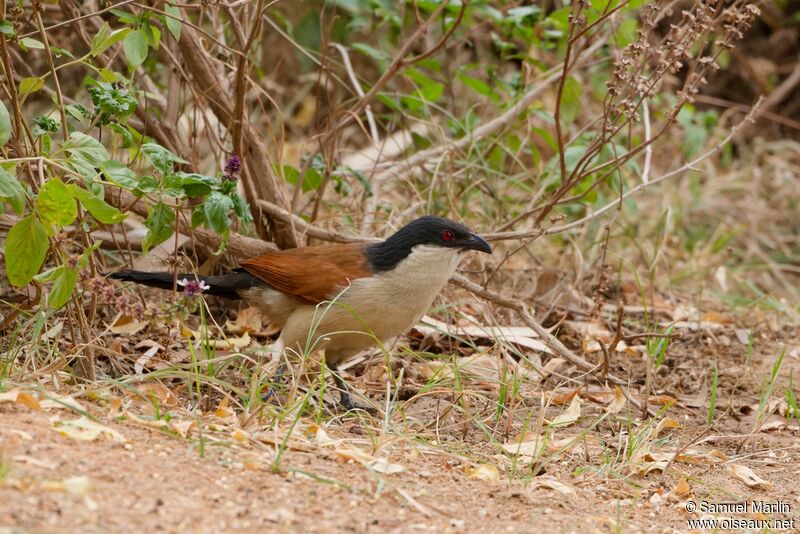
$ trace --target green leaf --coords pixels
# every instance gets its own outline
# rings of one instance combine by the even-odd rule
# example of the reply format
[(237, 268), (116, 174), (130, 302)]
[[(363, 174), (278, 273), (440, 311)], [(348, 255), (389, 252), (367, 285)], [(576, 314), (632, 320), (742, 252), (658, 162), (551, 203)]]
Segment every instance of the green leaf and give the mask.
[(148, 215), (144, 223), (148, 230), (141, 246), (145, 255), (150, 248), (163, 242), (171, 236), (173, 232), (173, 226), (175, 219), (175, 215), (172, 209), (161, 202), (150, 208)]
[(207, 195), (215, 188), (220, 187), (220, 180), (216, 178), (195, 173), (185, 173), (180, 171), (173, 174), (179, 179), (179, 184), (186, 196), (190, 198), (195, 198)]
[(235, 214), (239, 220), (246, 224), (249, 224), (253, 222), (253, 218), (251, 212), (250, 207), (246, 200), (238, 193), (234, 192), (231, 197), (233, 202), (233, 209)]
[(28, 51), (30, 49), (45, 49), (44, 43), (36, 39), (27, 37), (20, 39), (19, 44), (24, 51)]
[(364, 43), (355, 43), (351, 45), (352, 49), (362, 54), (375, 60), (380, 65), (382, 65), (390, 59), (388, 54), (371, 46)]
[(107, 160), (100, 165), (101, 171), (107, 180), (126, 189), (135, 189), (139, 184), (135, 173), (129, 168), (121, 162), (114, 160)]
[(132, 70), (134, 69), (143, 63), (147, 56), (148, 50), (148, 44), (146, 39), (139, 29), (136, 31), (132, 31), (125, 36), (123, 40), (123, 48), (128, 66)]
[(36, 205), (38, 212), (42, 219), (55, 225), (61, 227), (71, 224), (77, 218), (77, 207), (75, 200), (68, 187), (58, 178), (51, 178), (40, 188), (36, 201)]
[(21, 79), (19, 87), (19, 93), (20, 97), (24, 99), (25, 97), (38, 91), (43, 87), (44, 83), (44, 78), (38, 77), (28, 77)]
[(76, 185), (70, 184), (68, 187), (73, 196), (78, 199), (83, 207), (98, 221), (105, 224), (113, 224), (118, 223), (125, 219), (126, 215), (114, 207), (106, 203), (104, 199)]
[(59, 121), (43, 115), (34, 118), (34, 127), (32, 132), (35, 137), (38, 137), (46, 133), (52, 133), (57, 132), (61, 125)]
[(204, 210), (207, 226), (214, 231), (220, 234), (224, 234), (230, 227), (230, 221), (228, 213), (234, 206), (233, 200), (229, 197), (219, 192), (215, 191), (209, 195), (204, 203)]
[(8, 202), (17, 215), (21, 215), (24, 211), (26, 198), (25, 190), (22, 185), (18, 180), (13, 172), (0, 167), (0, 202)]
[(43, 226), (34, 215), (29, 215), (16, 223), (8, 232), (5, 249), (7, 275), (10, 283), (17, 287), (21, 287), (29, 283), (42, 266), (49, 246), (47, 235)]
[(68, 140), (61, 145), (61, 149), (73, 156), (79, 158), (95, 167), (99, 167), (104, 162), (109, 159), (108, 153), (105, 147), (96, 139), (80, 132), (72, 132)]
[(8, 111), (4, 103), (0, 99), (0, 146), (5, 145), (9, 139), (11, 134), (11, 125), (10, 116)]
[(103, 53), (106, 49), (125, 38), (131, 31), (131, 29), (127, 27), (112, 31), (106, 21), (104, 24), (93, 39), (91, 45), (90, 54), (92, 57), (96, 57)]
[(110, 117), (115, 117), (124, 121), (136, 110), (138, 104), (135, 98), (125, 88), (118, 85), (101, 81), (97, 81), (87, 89), (91, 96), (94, 107), (102, 116), (104, 125), (110, 123)]
[(149, 47), (154, 49), (158, 49), (160, 42), (161, 37), (161, 33), (158, 27), (148, 23), (141, 25), (140, 31), (145, 39)]
[(180, 9), (176, 6), (166, 4), (164, 9), (168, 16), (165, 16), (165, 23), (168, 30), (172, 35), (176, 42), (180, 40), (182, 25), (181, 18), (182, 20)]
[(160, 145), (153, 143), (144, 143), (141, 147), (142, 151), (153, 166), (164, 174), (171, 174), (175, 163), (187, 163), (187, 162)]
[(65, 305), (71, 297), (77, 282), (78, 271), (65, 265), (62, 265), (51, 270), (34, 277), (39, 283), (53, 282), (48, 297), (48, 306), (53, 309), (58, 309)]
[(16, 33), (12, 22), (7, 20), (2, 20), (0, 23), (0, 33), (8, 37), (13, 37)]

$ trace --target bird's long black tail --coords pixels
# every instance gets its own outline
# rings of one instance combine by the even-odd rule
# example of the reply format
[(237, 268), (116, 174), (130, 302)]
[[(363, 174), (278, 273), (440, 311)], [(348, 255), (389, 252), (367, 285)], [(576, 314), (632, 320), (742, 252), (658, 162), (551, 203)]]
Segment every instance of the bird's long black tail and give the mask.
[[(233, 299), (240, 298), (236, 290), (250, 288), (260, 284), (258, 280), (247, 272), (238, 270), (223, 275), (215, 276), (203, 276), (192, 274), (179, 274), (176, 280), (203, 281), (209, 288), (202, 293)], [(133, 282), (144, 285), (163, 289), (172, 290), (174, 278), (173, 273), (163, 272), (151, 272), (128, 270), (124, 270), (106, 274), (110, 278)], [(178, 286), (179, 291), (183, 287)]]

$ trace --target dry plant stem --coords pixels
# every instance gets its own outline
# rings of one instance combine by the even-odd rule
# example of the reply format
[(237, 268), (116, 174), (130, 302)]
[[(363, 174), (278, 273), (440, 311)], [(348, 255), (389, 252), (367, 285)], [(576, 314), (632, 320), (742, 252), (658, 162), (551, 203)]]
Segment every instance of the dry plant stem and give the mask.
[[(354, 90), (359, 97), (363, 99), (366, 96), (354, 71), (347, 49), (339, 43), (330, 43), (330, 45), (338, 50), (341, 56), (347, 73)], [(377, 146), (380, 142), (380, 138), (376, 122), (370, 105), (368, 104), (363, 108), (367, 117), (372, 143)]]
[(38, 4), (34, 1), (34, 14), (41, 36), (45, 49), (45, 53), (55, 87), (59, 112), (61, 120), (62, 132), (65, 142), (69, 136), (67, 120), (65, 112), (64, 101), (59, 80), (57, 75), (49, 42), (42, 20), (40, 12), (38, 8)]
[[(388, 82), (392, 78), (403, 68), (429, 57), (441, 49), (460, 23), (466, 10), (467, 2), (462, 2), (458, 16), (451, 27), (433, 47), (421, 54), (409, 59), (405, 59), (411, 49), (428, 30), (433, 23), (448, 5), (443, 2), (436, 8), (428, 19), (420, 25), (412, 35), (404, 44), (387, 70), (370, 89), (353, 107), (344, 113), (344, 118), (331, 128), (320, 141), (320, 151), (324, 154), (334, 145), (334, 141), (345, 126), (360, 115)], [(327, 172), (317, 191), (311, 217), (312, 221), (316, 220), (327, 186), (330, 181), (330, 172)], [(326, 161), (330, 165), (331, 157), (326, 157)]]
[[(388, 163), (389, 166), (375, 175), (374, 180), (379, 181), (387, 180), (434, 159), (439, 158), (447, 154), (467, 149), (478, 141), (501, 131), (527, 112), (528, 108), (548, 89), (561, 78), (561, 72), (556, 69), (550, 69), (544, 78), (526, 92), (522, 98), (497, 117), (478, 127), (468, 135), (454, 141), (449, 141), (434, 147), (420, 151), (402, 160)], [(584, 52), (583, 57), (589, 57), (604, 45), (605, 41), (601, 39), (594, 43)], [(580, 59), (576, 64), (580, 63)]]
[[(623, 201), (658, 183), (680, 175), (695, 168), (698, 164), (719, 152), (729, 142), (744, 125), (751, 122), (760, 106), (762, 98), (760, 98), (741, 122), (732, 129), (729, 134), (708, 151), (678, 168), (648, 182), (639, 184), (622, 195)], [(543, 232), (538, 228), (527, 230), (504, 232), (498, 232), (483, 234), (487, 240), (503, 240), (528, 238), (538, 234), (549, 235), (565, 232), (584, 225), (591, 221), (596, 219), (612, 209), (618, 208), (621, 199), (616, 199), (592, 213), (580, 219), (563, 225), (550, 227)]]
[[(245, 120), (241, 125), (242, 130), (243, 150), (242, 156), (245, 163), (245, 172), (243, 178), (247, 200), (256, 211), (254, 215), (258, 228), (263, 228), (263, 222), (257, 207), (257, 201), (261, 199), (270, 201), (286, 209), (290, 206), (285, 184), (277, 178), (271, 167), (269, 154), (264, 143), (249, 123)], [(182, 57), (197, 84), (205, 96), (218, 119), (230, 129), (233, 127), (233, 111), (228, 105), (229, 98), (227, 88), (220, 84), (222, 77), (208, 60), (208, 55), (196, 34), (190, 28), (185, 28), (181, 35), (179, 50)], [(275, 231), (275, 240), (281, 248), (292, 248), (301, 244), (294, 233), (292, 226), (281, 221), (269, 220), (270, 226)]]

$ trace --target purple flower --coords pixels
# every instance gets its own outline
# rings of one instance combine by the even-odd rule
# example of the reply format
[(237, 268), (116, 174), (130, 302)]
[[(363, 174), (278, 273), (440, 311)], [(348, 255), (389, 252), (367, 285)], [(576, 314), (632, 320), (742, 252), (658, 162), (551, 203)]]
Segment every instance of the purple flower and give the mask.
[(223, 178), (229, 180), (234, 181), (238, 179), (240, 175), (242, 166), (242, 162), (240, 157), (236, 155), (232, 155), (227, 161), (224, 167), (223, 174)]
[(179, 281), (178, 280), (178, 285), (184, 288), (184, 295), (187, 297), (193, 297), (199, 295), (204, 291), (206, 291), (211, 288), (205, 281), (191, 280), (185, 278)]

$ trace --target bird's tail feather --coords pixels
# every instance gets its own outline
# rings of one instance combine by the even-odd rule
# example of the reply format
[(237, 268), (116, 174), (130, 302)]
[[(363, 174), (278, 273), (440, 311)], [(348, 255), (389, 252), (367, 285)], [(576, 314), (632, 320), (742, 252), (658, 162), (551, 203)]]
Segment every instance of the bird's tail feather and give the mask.
[[(248, 273), (243, 271), (234, 271), (223, 275), (215, 276), (202, 276), (194, 274), (178, 274), (177, 281), (185, 280), (203, 282), (209, 287), (202, 293), (233, 299), (241, 298), (236, 290), (250, 288), (258, 284), (258, 280)], [(152, 272), (128, 270), (124, 270), (106, 274), (110, 278), (133, 282), (152, 287), (169, 290), (173, 290), (174, 277), (173, 273), (165, 272)]]

